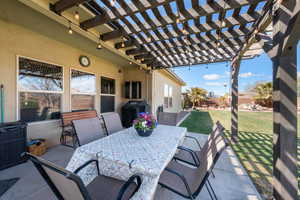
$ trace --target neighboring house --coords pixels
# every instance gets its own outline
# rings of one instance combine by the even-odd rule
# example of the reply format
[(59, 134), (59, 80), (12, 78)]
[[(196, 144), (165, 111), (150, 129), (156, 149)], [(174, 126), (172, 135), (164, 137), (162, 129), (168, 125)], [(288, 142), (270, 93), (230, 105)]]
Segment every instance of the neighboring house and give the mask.
[[(151, 72), (144, 70), (138, 64), (131, 64), (125, 57), (104, 48), (100, 50), (95, 49), (96, 44), (85, 37), (76, 33), (70, 35), (65, 27), (48, 17), (17, 1), (6, 1), (1, 2), (0, 13), (0, 84), (4, 84), (4, 117), (5, 121), (27, 120), (29, 122), (28, 129), (28, 138), (47, 138), (50, 145), (59, 144), (60, 128), (59, 113), (85, 109), (96, 109), (98, 113), (111, 112), (120, 112), (121, 107), (129, 100), (145, 100), (150, 106), (154, 115), (159, 105), (164, 105), (164, 110), (170, 112), (181, 112), (181, 88), (185, 83), (170, 70), (159, 70)], [(129, 82), (133, 83), (135, 90), (130, 96), (126, 96), (125, 85)], [(82, 66), (86, 62), (88, 57), (90, 64), (87, 68)], [(80, 63), (79, 59), (82, 55), (86, 56)]]

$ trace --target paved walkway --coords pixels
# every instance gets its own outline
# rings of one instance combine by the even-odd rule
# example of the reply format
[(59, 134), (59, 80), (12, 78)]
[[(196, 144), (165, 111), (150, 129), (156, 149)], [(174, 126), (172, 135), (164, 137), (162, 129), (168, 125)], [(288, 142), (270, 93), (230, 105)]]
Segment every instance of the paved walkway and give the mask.
[[(229, 147), (219, 160), (214, 171), (216, 178), (210, 177), (210, 180), (217, 194), (219, 200), (260, 200), (260, 197), (250, 179), (233, 152)], [(7, 179), (16, 177), (20, 177), (20, 180), (1, 197), (0, 200), (41, 200), (39, 199), (48, 200), (56, 199), (45, 182), (30, 162), (25, 163), (2, 171), (0, 171), (0, 179)], [(58, 146), (48, 150), (44, 157), (49, 160), (62, 166), (66, 166), (68, 161), (72, 155), (73, 149), (62, 146)], [(182, 200), (183, 198), (158, 186), (157, 190), (155, 200)], [(209, 196), (205, 188), (204, 188), (198, 196), (197, 200), (210, 200)], [(188, 133), (194, 136), (198, 137), (202, 144), (205, 142), (207, 136), (193, 133)], [(193, 143), (185, 142), (191, 148), (196, 148)]]

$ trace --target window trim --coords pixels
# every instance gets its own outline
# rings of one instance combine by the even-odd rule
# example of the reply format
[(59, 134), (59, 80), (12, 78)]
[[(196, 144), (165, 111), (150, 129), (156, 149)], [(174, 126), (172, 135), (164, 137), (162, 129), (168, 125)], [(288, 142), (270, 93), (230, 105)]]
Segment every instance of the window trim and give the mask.
[[(16, 120), (20, 120), (20, 113), (21, 115), (20, 108), (20, 104), (19, 106), (20, 101), (19, 94), (20, 92), (39, 93), (57, 94), (61, 94), (60, 105), (60, 110), (62, 113), (63, 106), (63, 102), (65, 87), (64, 88), (65, 84), (65, 69), (62, 64), (58, 64), (40, 59), (35, 58), (27, 56), (20, 55), (16, 55)], [(24, 58), (36, 61), (54, 65), (58, 66), (62, 68), (62, 85), (63, 87), (61, 91), (55, 91), (35, 90), (21, 90), (19, 87), (19, 64), (19, 60), (20, 58)], [(44, 123), (48, 121), (54, 121), (59, 119), (51, 119), (49, 120), (44, 120), (40, 121), (30, 122), (27, 124), (35, 123), (37, 124), (42, 122)]]
[[(94, 96), (94, 100), (93, 105), (94, 103), (93, 109), (97, 108), (96, 107), (96, 103), (97, 89), (97, 74), (93, 72), (88, 72), (90, 71), (78, 69), (74, 67), (70, 67), (69, 72), (69, 103), (70, 107), (69, 108), (72, 113), (72, 95), (85, 95)], [(71, 83), (72, 79), (72, 70), (74, 70), (90, 74), (93, 74), (95, 77), (95, 91), (94, 93), (84, 92), (78, 92), (72, 93)]]
[[(172, 89), (175, 88), (171, 85), (165, 83), (163, 89), (164, 90), (163, 101), (164, 108), (168, 109), (173, 108), (173, 94), (174, 90)], [(165, 98), (169, 99), (168, 100), (167, 106), (165, 106)], [(172, 95), (170, 95), (170, 88), (172, 92)], [(170, 104), (170, 99), (172, 99), (172, 104)], [(167, 87), (167, 95), (165, 94), (166, 90)]]

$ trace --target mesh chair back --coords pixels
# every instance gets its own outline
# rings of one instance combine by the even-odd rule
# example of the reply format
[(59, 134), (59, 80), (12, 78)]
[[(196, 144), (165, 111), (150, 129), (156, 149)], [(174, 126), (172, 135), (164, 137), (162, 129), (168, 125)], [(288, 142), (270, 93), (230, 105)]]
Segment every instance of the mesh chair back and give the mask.
[(205, 144), (201, 150), (200, 161), (200, 166), (197, 170), (197, 176), (199, 181), (198, 183), (194, 183), (193, 191), (196, 191), (196, 194), (198, 194), (205, 183), (205, 182), (209, 175), (215, 164), (219, 158), (219, 157), (228, 144), (226, 139), (224, 138), (222, 129), (218, 128), (216, 128), (216, 129), (211, 135), (211, 136)]
[(177, 113), (163, 112), (159, 112), (158, 115), (158, 123), (161, 124), (165, 125), (176, 126), (177, 122), (178, 113), (177, 115)]
[(38, 157), (28, 154), (30, 159), (43, 177), (46, 181), (58, 199), (63, 200), (91, 200), (87, 190), (84, 185), (81, 179), (76, 175), (50, 162)]
[(108, 135), (115, 133), (124, 129), (122, 125), (120, 117), (118, 113), (110, 113), (108, 114), (103, 114), (102, 116), (105, 126), (106, 130)]
[(104, 130), (103, 129), (101, 125), (101, 122), (99, 118), (95, 117), (96, 118), (92, 118), (77, 120), (73, 120), (72, 123), (76, 134), (78, 139), (79, 146), (82, 145), (86, 144), (101, 138), (105, 136)]

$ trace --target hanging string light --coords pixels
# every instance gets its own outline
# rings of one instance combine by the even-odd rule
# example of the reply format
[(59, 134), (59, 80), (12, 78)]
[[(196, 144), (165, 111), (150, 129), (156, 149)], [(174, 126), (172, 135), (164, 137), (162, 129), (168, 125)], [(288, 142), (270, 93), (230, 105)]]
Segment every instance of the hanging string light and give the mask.
[(100, 50), (102, 49), (102, 46), (100, 42), (100, 36), (99, 39), (97, 46), (97, 49)]
[(79, 12), (76, 10), (74, 14), (74, 18), (79, 21), (80, 17)]
[(69, 25), (68, 32), (70, 35), (74, 33), (73, 32), (71, 25), (71, 22), (69, 20)]

